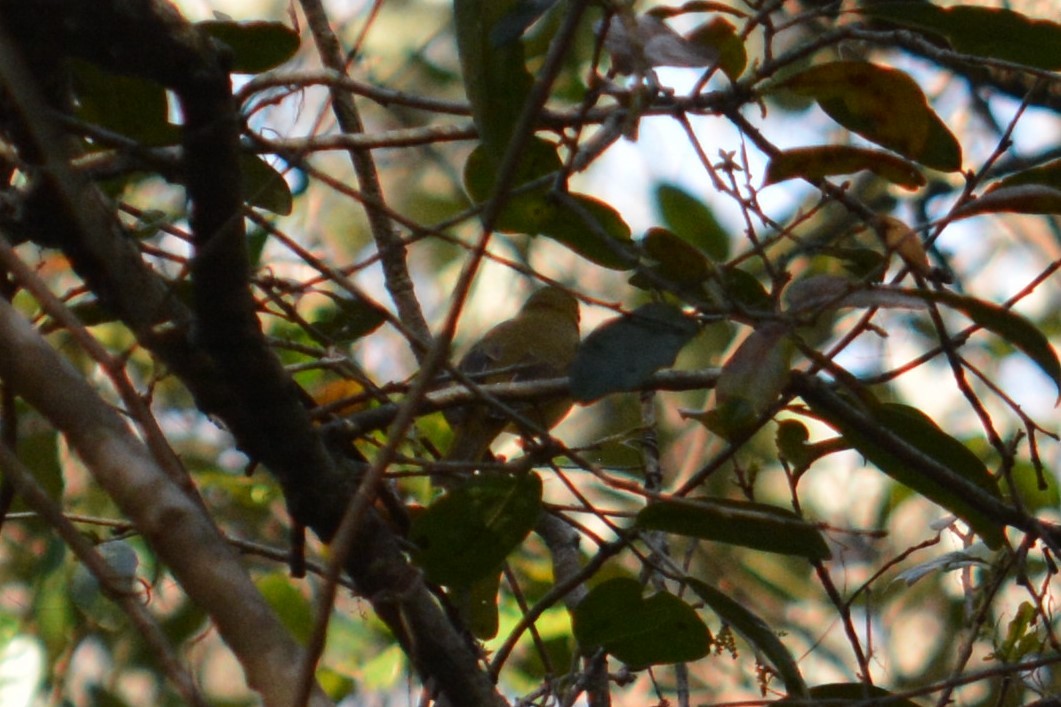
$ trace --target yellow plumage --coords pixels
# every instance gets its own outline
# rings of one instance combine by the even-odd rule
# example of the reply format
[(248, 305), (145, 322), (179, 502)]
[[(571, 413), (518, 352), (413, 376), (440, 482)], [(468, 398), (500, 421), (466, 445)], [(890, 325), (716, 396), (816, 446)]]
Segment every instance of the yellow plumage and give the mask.
[[(575, 356), (579, 343), (579, 303), (568, 291), (555, 287), (544, 287), (530, 296), (516, 317), (496, 325), (485, 334), (460, 361), (458, 368), (481, 384), (524, 381), (559, 377), (565, 375)], [(455, 437), (444, 458), (450, 461), (480, 461), (495, 439), (511, 422), (499, 411), (484, 404), (455, 409), (448, 417), (455, 430)], [(542, 428), (549, 429), (559, 422), (571, 408), (572, 400), (566, 398), (515, 403), (511, 407)]]

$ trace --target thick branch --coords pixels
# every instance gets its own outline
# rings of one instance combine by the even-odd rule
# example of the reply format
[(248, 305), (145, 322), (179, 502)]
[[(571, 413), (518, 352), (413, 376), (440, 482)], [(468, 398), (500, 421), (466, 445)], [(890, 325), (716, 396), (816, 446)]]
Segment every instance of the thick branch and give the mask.
[[(302, 651), (257, 591), (235, 553), (196, 502), (183, 491), (153, 459), (143, 444), (133, 435), (116, 411), (101, 399), (93, 388), (37, 334), (27, 321), (8, 304), (0, 300), (0, 378), (60, 430), (106, 492), (137, 527), (191, 598), (210, 614), (223, 638), (241, 661), (249, 685), (261, 694), (266, 704), (287, 707), (294, 699), (293, 688)], [(319, 691), (312, 701), (316, 706), (330, 703)]]

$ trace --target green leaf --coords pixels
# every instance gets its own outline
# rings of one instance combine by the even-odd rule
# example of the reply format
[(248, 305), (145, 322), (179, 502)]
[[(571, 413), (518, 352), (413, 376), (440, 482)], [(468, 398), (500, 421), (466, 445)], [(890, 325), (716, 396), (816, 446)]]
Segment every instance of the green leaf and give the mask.
[[(887, 475), (961, 518), (994, 550), (1005, 541), (1002, 527), (966, 501), (961, 493), (926, 476), (911, 467), (851, 422), (847, 416), (820, 404), (815, 400), (807, 400), (815, 415), (841, 433), (850, 445)], [(881, 430), (902, 440), (922, 454), (999, 500), (1001, 496), (996, 482), (980, 459), (960, 442), (947, 434), (932, 420), (915, 408), (892, 403), (871, 406), (864, 410)]]
[(490, 41), (495, 46), (503, 46), (509, 43), (518, 41), (532, 25), (540, 19), (559, 0), (517, 0), (506, 14), (495, 23), (490, 33)]
[[(50, 498), (58, 502), (62, 499), (65, 487), (62, 461), (60, 457), (58, 432), (40, 413), (26, 405), (20, 400), (17, 404), (18, 435), (16, 447), (19, 459), (32, 471), (34, 479), (46, 492)], [(16, 512), (28, 510), (23, 500), (17, 495), (11, 509)]]
[(1012, 495), (1018, 497), (1021, 503), (1029, 512), (1034, 513), (1045, 510), (1061, 508), (1061, 493), (1055, 476), (1048, 474), (1038, 474), (1033, 466), (1025, 461), (1018, 460), (1006, 480), (1007, 495)]
[(265, 209), (279, 215), (290, 215), (293, 205), (293, 198), (290, 188), (283, 176), (263, 159), (254, 155), (241, 153), (239, 158), (243, 181), (242, 185), (244, 198), (249, 205)]
[(293, 581), (287, 574), (280, 572), (272, 572), (255, 578), (255, 584), (261, 594), (285, 627), (299, 643), (306, 644), (311, 637), (315, 621), (313, 606), (305, 595), (294, 585)]
[(298, 33), (282, 23), (258, 21), (242, 22), (213, 20), (196, 23), (199, 27), (232, 49), (233, 61), (231, 69), (234, 73), (257, 74), (276, 67), (290, 59), (298, 49), (300, 41)]
[(385, 313), (376, 305), (366, 301), (325, 293), (335, 304), (335, 308), (328, 308), (312, 322), (313, 328), (328, 337), (327, 344), (348, 343), (357, 340), (374, 331), (386, 321)]
[(716, 16), (693, 30), (686, 37), (687, 42), (695, 46), (700, 46), (712, 48), (719, 54), (719, 66), (731, 81), (736, 81), (743, 72), (747, 64), (747, 54), (744, 40), (734, 25), (723, 18)]
[[(716, 275), (717, 270), (711, 261), (698, 249), (667, 229), (656, 227), (649, 229), (641, 240), (642, 250), (654, 262), (644, 266), (665, 281), (670, 283), (680, 291), (697, 288), (703, 283)], [(648, 277), (645, 272), (637, 272), (630, 278), (630, 284), (643, 289), (653, 289), (657, 287), (653, 279)]]
[(840, 124), (867, 139), (931, 168), (951, 172), (961, 169), (961, 149), (956, 139), (930, 107), (925, 96), (914, 80), (902, 71), (865, 62), (841, 61), (813, 66), (783, 80), (771, 87), (771, 91), (786, 90), (815, 99), (826, 113)]
[(630, 228), (615, 209), (603, 201), (582, 194), (570, 194), (558, 202), (550, 202), (550, 207), (538, 233), (563, 244), (586, 259), (603, 267), (614, 270), (630, 270), (637, 262), (631, 250)]
[(1036, 184), (1061, 191), (1061, 159), (1056, 159), (1038, 166), (1014, 173), (989, 186), (988, 193), (1002, 187), (1009, 187), (1030, 184)]
[(1014, 213), (1053, 215), (1061, 213), (1061, 189), (1038, 184), (1025, 184), (1013, 186), (1006, 186), (993, 189), (956, 209), (953, 216), (956, 220), (987, 213), (1009, 212)]
[(610, 393), (634, 389), (656, 371), (673, 363), (682, 347), (698, 333), (697, 323), (672, 306), (661, 303), (649, 303), (624, 316), (607, 321), (591, 333), (581, 345), (570, 372), (572, 396), (581, 403), (594, 400)]
[(433, 582), (453, 587), (469, 587), (477, 580), (497, 571), (509, 553), (521, 543), (534, 526), (541, 510), (542, 483), (535, 473), (518, 477), (490, 475), (477, 477), (460, 487), (444, 495), (413, 520), (409, 536), (416, 549), (413, 557)]
[(999, 336), (1029, 357), (1054, 383), (1061, 397), (1061, 362), (1049, 341), (1034, 324), (1014, 311), (989, 302), (944, 291), (928, 290), (917, 290), (909, 293), (931, 300), (939, 302), (962, 312), (978, 325)]
[(724, 267), (721, 271), (721, 284), (726, 298), (737, 305), (749, 311), (771, 312), (773, 308), (773, 302), (768, 292), (755, 276), (737, 267)]
[(479, 131), (483, 147), (494, 159), (499, 161), (508, 144), (534, 81), (526, 68), (523, 46), (518, 40), (497, 43), (492, 36), (495, 32), (504, 39), (507, 25), (513, 15), (518, 13), (519, 0), (454, 0), (454, 13), (458, 51), (467, 95), (472, 107), (473, 119)]
[(686, 583), (721, 619), (745, 638), (767, 659), (773, 664), (790, 695), (806, 696), (808, 691), (795, 659), (770, 627), (758, 616), (750, 611), (743, 605), (703, 582), (692, 578), (686, 578)]
[(894, 3), (876, 3), (862, 11), (869, 16), (943, 36), (956, 51), (966, 54), (1003, 60), (1050, 71), (1061, 69), (1061, 24), (1043, 20), (1034, 20), (1012, 10), (964, 5), (941, 8), (925, 2), (898, 2)]
[(715, 261), (725, 261), (729, 258), (730, 242), (728, 233), (719, 223), (711, 210), (707, 205), (679, 186), (664, 183), (657, 186), (655, 190), (656, 205), (667, 227), (682, 239), (702, 250)]
[(804, 467), (810, 464), (814, 459), (809, 443), (809, 430), (803, 423), (796, 420), (784, 420), (778, 423), (775, 439), (775, 444), (780, 457), (786, 461), (798, 467)]
[(811, 560), (826, 560), (832, 555), (819, 530), (790, 511), (769, 505), (739, 500), (721, 499), (676, 499), (651, 503), (638, 513), (635, 523), (638, 527), (657, 530), (769, 552), (804, 557)]
[(926, 179), (914, 164), (894, 155), (876, 150), (836, 145), (829, 146), (798, 148), (782, 151), (771, 158), (766, 170), (764, 186), (795, 178), (802, 178), (813, 181), (830, 176), (868, 170), (891, 182), (908, 189), (914, 189), (926, 185)]
[(572, 617), (575, 637), (584, 650), (598, 646), (628, 665), (637, 668), (651, 665), (693, 661), (708, 655), (711, 641), (709, 631), (694, 609), (673, 594), (661, 592), (644, 599), (641, 585), (634, 579), (619, 577), (598, 585), (575, 607)]
[(791, 369), (791, 357), (793, 346), (788, 336), (788, 327), (777, 323), (764, 325), (752, 333), (723, 365), (716, 387), (716, 407), (701, 417), (701, 421), (720, 436), (729, 439), (744, 433), (767, 412), (787, 385)]
[(472, 635), (481, 640), (489, 640), (497, 636), (499, 625), (498, 595), (502, 572), (496, 571), (474, 581), (469, 587), (455, 587), (448, 594), (451, 603), (463, 621), (465, 626)]
[(75, 61), (71, 64), (75, 91), (77, 95), (77, 114), (80, 119), (124, 136), (146, 146), (159, 146), (177, 143), (180, 139), (180, 129), (169, 121), (169, 110), (165, 88), (160, 84), (142, 78), (108, 73), (87, 62)]
[[(563, 167), (555, 145), (540, 138), (532, 138), (526, 144), (512, 182), (515, 192), (508, 196), (494, 226), (499, 232), (538, 234), (548, 224), (554, 221), (557, 205), (548, 197), (553, 184), (545, 183), (528, 190), (524, 186), (547, 175), (554, 174)], [(464, 168), (464, 184), (475, 204), (481, 204), (493, 195), (494, 186), (497, 181), (498, 157), (484, 144), (479, 144), (469, 155)]]

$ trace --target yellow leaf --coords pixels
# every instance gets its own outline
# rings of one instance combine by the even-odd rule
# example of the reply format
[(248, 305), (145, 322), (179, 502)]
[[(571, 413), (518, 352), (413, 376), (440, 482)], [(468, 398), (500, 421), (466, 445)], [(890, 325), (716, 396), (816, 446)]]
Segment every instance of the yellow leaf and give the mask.
[(921, 241), (917, 234), (901, 220), (888, 216), (880, 216), (878, 231), (889, 252), (895, 252), (901, 257), (905, 264), (919, 274), (929, 276), (932, 272), (932, 268), (929, 263)]
[(368, 401), (364, 395), (365, 391), (364, 386), (357, 381), (345, 379), (327, 381), (311, 390), (311, 396), (318, 407), (327, 407), (332, 414), (339, 416), (348, 415), (364, 409), (367, 405)]

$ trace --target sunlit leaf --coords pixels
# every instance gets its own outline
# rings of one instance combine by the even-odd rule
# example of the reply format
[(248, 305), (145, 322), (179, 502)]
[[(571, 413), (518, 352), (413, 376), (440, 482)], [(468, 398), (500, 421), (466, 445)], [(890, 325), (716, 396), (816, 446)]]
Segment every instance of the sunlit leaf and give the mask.
[(1058, 480), (1054, 475), (1037, 473), (1034, 467), (1028, 461), (1018, 460), (1009, 475), (1005, 478), (1007, 495), (1014, 495), (1020, 499), (1020, 503), (1032, 513), (1042, 510), (1061, 508), (1061, 493)]
[(677, 309), (664, 303), (649, 303), (624, 316), (607, 321), (591, 333), (581, 345), (570, 372), (571, 390), (575, 399), (584, 402), (594, 400), (610, 393), (633, 389), (659, 369), (672, 364), (681, 348), (695, 336), (698, 330), (697, 323)]
[(276, 67), (290, 59), (299, 48), (299, 36), (296, 31), (279, 22), (239, 22), (216, 20), (198, 22), (196, 26), (201, 28), (231, 49), (233, 58), (232, 71), (236, 73), (257, 74)]
[(631, 667), (646, 667), (650, 665), (692, 661), (704, 657), (710, 648), (710, 634), (705, 624), (690, 606), (672, 594), (660, 592), (646, 598), (642, 596), (642, 587), (636, 580), (621, 577), (604, 582), (593, 589), (574, 609), (572, 617), (575, 637), (584, 650), (598, 646)]
[(956, 139), (930, 107), (925, 96), (917, 84), (908, 74), (896, 69), (859, 61), (840, 61), (813, 66), (777, 83), (771, 90), (786, 90), (814, 98), (826, 113), (840, 124), (867, 139), (924, 165), (943, 171), (955, 171), (961, 168), (961, 149)]
[(802, 178), (814, 181), (825, 177), (868, 170), (889, 181), (908, 189), (914, 189), (926, 185), (926, 179), (914, 164), (897, 156), (882, 151), (841, 145), (798, 148), (783, 151), (773, 156), (767, 166), (764, 184), (768, 185), (795, 178)]
[(736, 601), (717, 589), (697, 579), (686, 578), (687, 585), (701, 599), (727, 624), (733, 628), (758, 650), (774, 666), (782, 680), (788, 693), (794, 696), (806, 696), (807, 688), (795, 658), (779, 639), (777, 633), (759, 617), (742, 604)]
[(790, 511), (769, 505), (729, 499), (678, 499), (651, 503), (639, 512), (636, 521), (638, 527), (662, 531), (750, 548), (767, 552), (804, 557), (813, 560), (827, 559), (832, 555), (819, 530)]
[(477, 477), (443, 496), (414, 518), (408, 537), (415, 547), (414, 558), (433, 582), (453, 587), (469, 587), (477, 580), (497, 571), (508, 554), (521, 543), (534, 526), (541, 510), (542, 483), (537, 474), (527, 474), (517, 478), (499, 475)]
[(713, 212), (705, 203), (677, 185), (664, 183), (657, 186), (655, 190), (656, 205), (667, 227), (677, 235), (703, 251), (712, 259), (719, 262), (727, 260), (729, 256), (730, 246), (729, 234), (716, 219)]
[(943, 8), (924, 2), (873, 3), (863, 11), (870, 16), (943, 36), (956, 51), (967, 54), (1004, 60), (1046, 70), (1061, 70), (1061, 25), (1051, 21), (1032, 19), (1013, 10), (965, 5)]
[(285, 627), (300, 642), (306, 644), (312, 635), (314, 623), (314, 609), (308, 598), (293, 584), (293, 580), (284, 572), (271, 572), (255, 578), (255, 584), (261, 594)]

